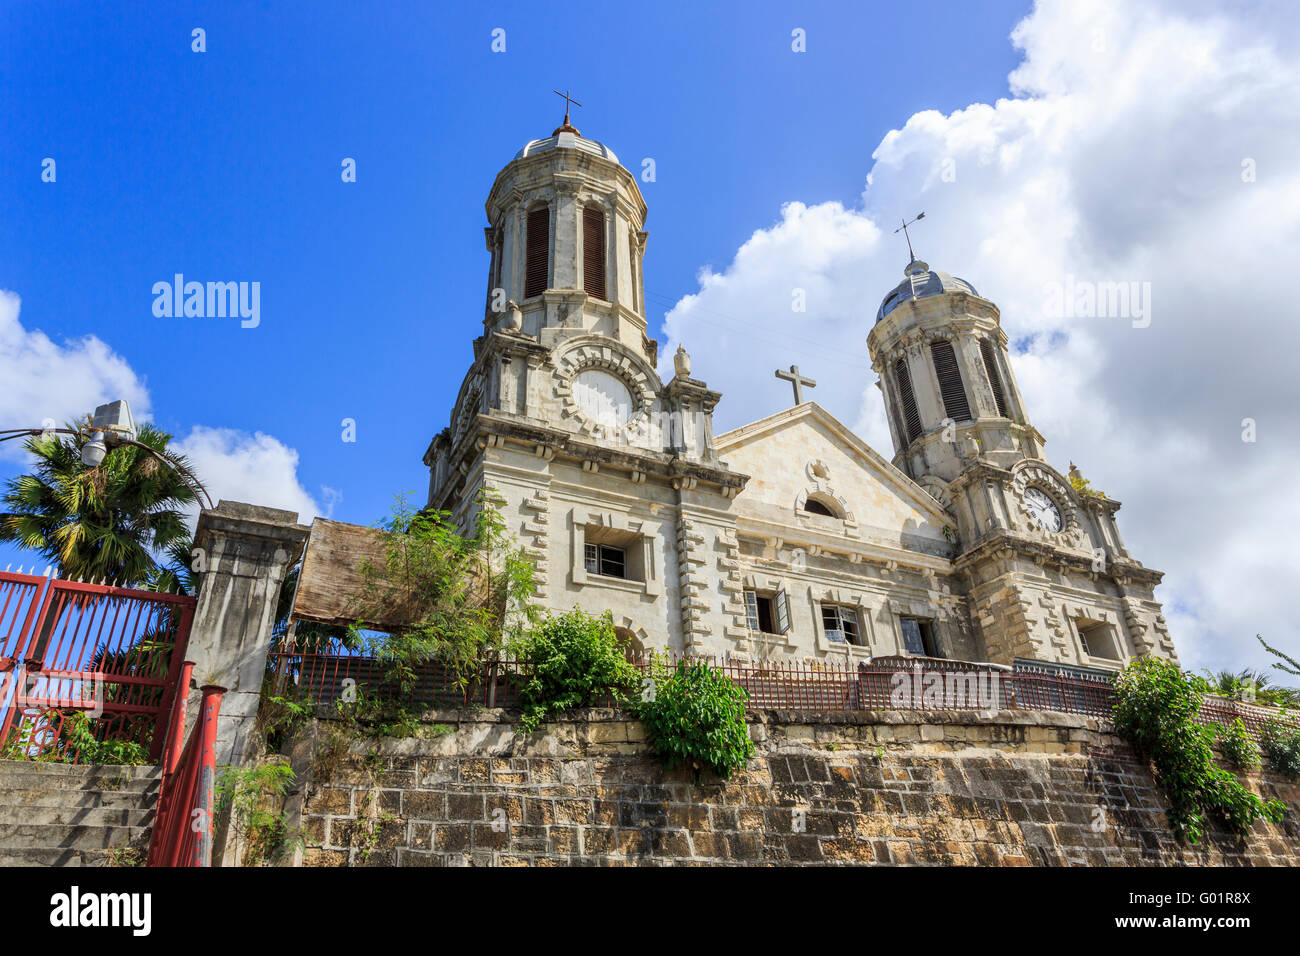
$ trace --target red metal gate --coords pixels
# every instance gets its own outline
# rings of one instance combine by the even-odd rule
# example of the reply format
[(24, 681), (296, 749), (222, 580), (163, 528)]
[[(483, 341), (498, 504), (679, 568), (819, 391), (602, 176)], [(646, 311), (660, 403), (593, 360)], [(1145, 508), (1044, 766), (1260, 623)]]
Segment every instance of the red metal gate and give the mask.
[(194, 597), (155, 593), (18, 573), (0, 572), (0, 754), (13, 759), (53, 759), (78, 763), (88, 740), (132, 742), (145, 749), (154, 763), (160, 758), (196, 603)]

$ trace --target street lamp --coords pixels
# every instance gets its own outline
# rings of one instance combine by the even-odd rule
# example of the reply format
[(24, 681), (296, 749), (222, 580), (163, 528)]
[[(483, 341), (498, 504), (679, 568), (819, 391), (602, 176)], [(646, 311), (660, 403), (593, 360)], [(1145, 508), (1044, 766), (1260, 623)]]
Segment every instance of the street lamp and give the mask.
[(0, 430), (0, 442), (25, 435), (38, 436), (53, 433), (78, 435), (83, 437), (81, 460), (86, 467), (95, 468), (102, 464), (110, 449), (126, 444), (143, 449), (178, 474), (192, 491), (206, 501), (206, 508), (214, 507), (205, 488), (192, 473), (148, 446), (135, 440), (136, 431), (128, 404), (124, 399), (97, 406), (89, 425), (76, 430), (63, 428), (32, 428)]

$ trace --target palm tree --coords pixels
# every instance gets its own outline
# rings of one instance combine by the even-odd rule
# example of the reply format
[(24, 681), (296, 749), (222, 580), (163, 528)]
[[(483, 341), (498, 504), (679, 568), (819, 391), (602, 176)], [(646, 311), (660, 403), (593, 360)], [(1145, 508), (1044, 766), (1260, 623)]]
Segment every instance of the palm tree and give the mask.
[(1265, 705), (1294, 706), (1300, 693), (1291, 688), (1274, 686), (1267, 672), (1248, 669), (1235, 673), (1225, 670), (1214, 673), (1205, 670), (1209, 693), (1232, 700), (1249, 701)]
[(101, 581), (116, 586), (139, 586), (161, 570), (154, 556), (189, 538), (183, 509), (195, 501), (195, 493), (182, 476), (191, 469), (187, 459), (167, 450), (171, 435), (146, 424), (139, 427), (135, 438), (175, 467), (168, 467), (144, 449), (124, 444), (110, 450), (100, 465), (89, 468), (80, 461), (84, 434), (29, 437), (24, 446), (35, 458), (34, 472), (9, 481), (1, 502), (10, 510), (0, 515), (0, 541), (11, 541), (57, 564), (64, 578)]
[(1274, 648), (1264, 641), (1262, 636), (1256, 634), (1257, 639), (1269, 653), (1288, 663), (1274, 662), (1272, 667), (1290, 675), (1300, 677), (1300, 662), (1280, 650)]

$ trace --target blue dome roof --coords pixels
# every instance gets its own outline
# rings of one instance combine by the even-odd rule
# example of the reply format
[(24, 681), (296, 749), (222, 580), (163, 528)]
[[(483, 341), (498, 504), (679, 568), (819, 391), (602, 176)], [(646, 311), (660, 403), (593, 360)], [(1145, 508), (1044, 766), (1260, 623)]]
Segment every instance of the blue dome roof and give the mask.
[(944, 272), (931, 270), (926, 262), (913, 259), (905, 270), (905, 278), (884, 298), (878, 311), (876, 321), (878, 322), (900, 305), (906, 301), (953, 292), (959, 292), (978, 296), (978, 293), (970, 283)]

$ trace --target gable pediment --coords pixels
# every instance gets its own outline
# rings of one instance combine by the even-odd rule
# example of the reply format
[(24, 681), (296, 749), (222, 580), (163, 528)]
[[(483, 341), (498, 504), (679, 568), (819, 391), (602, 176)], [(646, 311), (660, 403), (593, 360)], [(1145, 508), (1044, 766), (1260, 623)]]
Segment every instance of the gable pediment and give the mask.
[[(730, 467), (752, 476), (745, 490), (737, 497), (737, 516), (765, 526), (788, 524), (791, 528), (818, 533), (846, 536), (896, 547), (942, 553), (946, 548), (944, 528), (956, 524), (951, 515), (929, 494), (818, 405), (809, 401), (717, 437), (718, 454)], [(831, 511), (830, 516), (811, 512)]]

